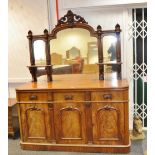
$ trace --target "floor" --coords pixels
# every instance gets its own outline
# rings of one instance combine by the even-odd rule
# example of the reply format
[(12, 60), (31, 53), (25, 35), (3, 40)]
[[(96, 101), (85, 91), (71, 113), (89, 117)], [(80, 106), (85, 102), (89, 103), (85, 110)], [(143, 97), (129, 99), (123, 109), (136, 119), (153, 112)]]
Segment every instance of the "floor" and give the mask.
[[(85, 153), (69, 152), (63, 152), (47, 151), (27, 151), (21, 150), (19, 143), (19, 139), (12, 140), (14, 139), (9, 139), (8, 142), (8, 146), (9, 148), (8, 153), (9, 151), (8, 155), (82, 155), (80, 154), (87, 155), (113, 155), (115, 154), (107, 153)], [(127, 154), (116, 154), (119, 155), (144, 155), (144, 152), (147, 148), (147, 136), (144, 140), (140, 140), (132, 141), (131, 146), (131, 152)], [(146, 132), (145, 135), (146, 137)]]

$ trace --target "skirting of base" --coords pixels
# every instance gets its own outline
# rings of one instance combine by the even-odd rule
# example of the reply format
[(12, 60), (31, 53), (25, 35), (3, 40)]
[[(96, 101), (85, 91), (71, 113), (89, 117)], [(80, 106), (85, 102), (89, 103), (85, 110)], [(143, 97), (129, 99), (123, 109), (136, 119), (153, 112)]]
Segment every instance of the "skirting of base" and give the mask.
[(76, 144), (57, 144), (41, 143), (34, 143), (22, 142), (21, 140), (20, 144), (22, 149), (24, 150), (28, 150), (43, 151), (60, 151), (77, 152), (91, 152), (95, 153), (100, 152), (119, 153), (126, 153), (130, 152), (130, 148), (131, 144), (130, 142), (129, 145), (103, 145), (87, 144), (82, 144), (84, 145)]

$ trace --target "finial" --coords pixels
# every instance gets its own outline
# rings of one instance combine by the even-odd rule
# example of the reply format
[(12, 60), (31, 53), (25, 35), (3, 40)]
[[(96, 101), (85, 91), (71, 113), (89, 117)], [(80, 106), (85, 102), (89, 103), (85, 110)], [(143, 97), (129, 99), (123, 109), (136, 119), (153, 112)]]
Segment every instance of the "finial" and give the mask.
[(115, 31), (118, 32), (122, 31), (120, 29), (120, 25), (117, 23), (115, 27)]
[(32, 31), (30, 29), (28, 32), (29, 37), (31, 34), (32, 36)]
[(97, 27), (97, 31), (101, 31), (102, 29), (102, 28), (99, 24)]
[(46, 28), (44, 31), (44, 34), (48, 34), (48, 30)]

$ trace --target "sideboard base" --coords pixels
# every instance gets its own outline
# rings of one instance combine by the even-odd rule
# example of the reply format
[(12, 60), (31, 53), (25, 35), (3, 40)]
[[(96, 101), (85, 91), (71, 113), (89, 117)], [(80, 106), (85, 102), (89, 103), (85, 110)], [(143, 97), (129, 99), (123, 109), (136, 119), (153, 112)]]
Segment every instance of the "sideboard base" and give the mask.
[(41, 143), (32, 143), (24, 142), (20, 142), (21, 147), (23, 150), (27, 150), (42, 151), (59, 151), (76, 152), (90, 152), (95, 153), (99, 152), (120, 153), (126, 153), (130, 152), (130, 147), (131, 143), (128, 144), (130, 145), (101, 145), (87, 144), (83, 145), (65, 144), (57, 144)]

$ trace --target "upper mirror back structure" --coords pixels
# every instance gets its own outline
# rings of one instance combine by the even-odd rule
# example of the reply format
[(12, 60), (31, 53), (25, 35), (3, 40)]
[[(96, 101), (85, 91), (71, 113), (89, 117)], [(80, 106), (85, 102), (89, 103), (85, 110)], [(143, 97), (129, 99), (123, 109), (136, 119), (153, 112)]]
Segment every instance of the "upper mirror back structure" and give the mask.
[(116, 25), (114, 30), (102, 30), (102, 26), (98, 25), (96, 30), (87, 23), (84, 18), (80, 16), (75, 14), (70, 10), (63, 16), (58, 22), (54, 29), (50, 33), (45, 28), (44, 34), (40, 35), (33, 35), (32, 31), (29, 31), (27, 37), (29, 40), (30, 64), (31, 63), (28, 67), (32, 76), (32, 81), (36, 82), (38, 77), (42, 75), (47, 75), (47, 82), (52, 81), (52, 74), (59, 74), (88, 73), (88, 68), (93, 68), (92, 65), (96, 67), (97, 72), (99, 75), (99, 80), (104, 80), (104, 73), (109, 72), (116, 71), (119, 79), (121, 76), (121, 55), (120, 36), (120, 32), (121, 32), (119, 24)]

